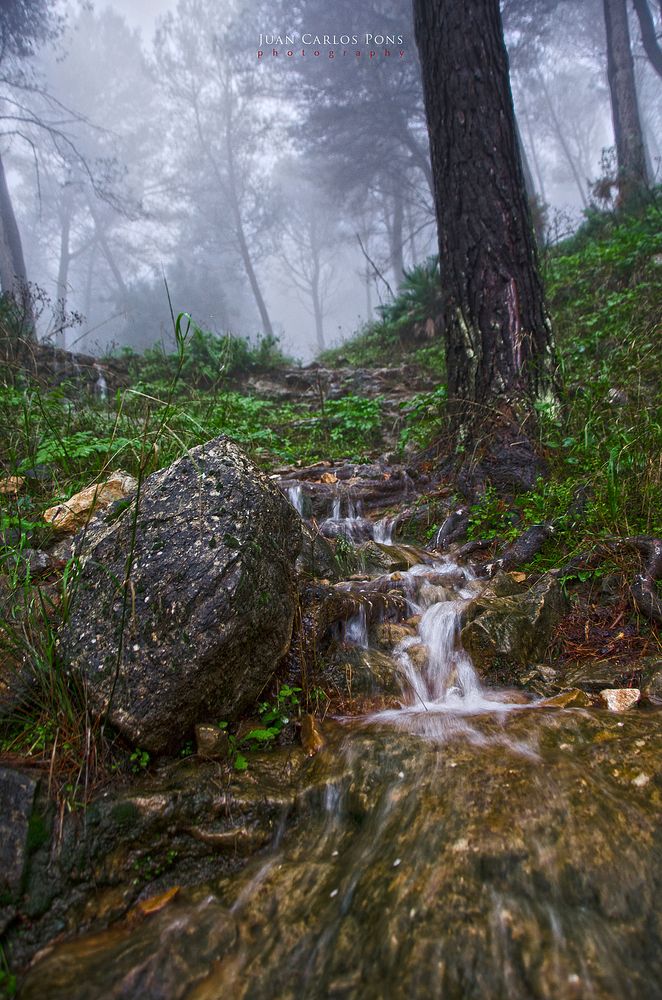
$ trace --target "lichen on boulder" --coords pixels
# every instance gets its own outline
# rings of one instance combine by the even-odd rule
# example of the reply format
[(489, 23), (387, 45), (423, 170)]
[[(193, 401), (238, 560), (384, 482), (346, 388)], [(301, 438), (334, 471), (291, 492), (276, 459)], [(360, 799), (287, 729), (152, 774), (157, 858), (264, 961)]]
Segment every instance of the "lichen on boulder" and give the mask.
[(172, 749), (183, 741), (196, 723), (236, 717), (258, 696), (289, 647), (295, 606), (295, 565), (301, 543), (300, 519), (278, 488), (228, 439), (221, 437), (192, 450), (169, 467), (148, 477), (142, 485), (136, 513), (136, 495), (118, 511), (117, 505), (90, 526), (75, 542), (82, 568), (70, 617), (61, 634), (60, 646), (69, 670), (84, 680), (89, 704), (98, 715), (105, 715), (127, 740), (154, 753)]

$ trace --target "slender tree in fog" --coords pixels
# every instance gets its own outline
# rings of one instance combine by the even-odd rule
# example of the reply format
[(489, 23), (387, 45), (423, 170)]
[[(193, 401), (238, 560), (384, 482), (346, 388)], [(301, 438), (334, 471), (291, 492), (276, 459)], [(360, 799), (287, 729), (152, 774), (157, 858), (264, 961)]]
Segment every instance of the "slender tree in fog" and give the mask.
[[(654, 18), (648, 0), (632, 0), (638, 18), (643, 46), (650, 63), (658, 74), (662, 77), (662, 48), (659, 41)], [(662, 16), (662, 5), (659, 12)]]
[(291, 163), (285, 162), (281, 168), (287, 179), (285, 193), (290, 192), (287, 202), (289, 206), (296, 205), (296, 212), (287, 211), (284, 226), (284, 236), (280, 259), (287, 276), (297, 291), (305, 307), (313, 316), (317, 349), (322, 352), (326, 346), (324, 326), (328, 306), (336, 286), (336, 262), (338, 251), (339, 233), (332, 206), (324, 203), (312, 182), (308, 180)]
[(439, 232), (450, 418), (456, 447), (463, 455), (462, 464), (489, 473), (495, 480), (530, 483), (540, 469), (531, 440), (535, 424), (536, 405), (552, 401), (553, 373), (552, 335), (537, 265), (537, 256), (516, 133), (507, 59), (498, 0), (414, 0), (415, 29), (421, 60)]
[[(57, 33), (60, 23), (47, 0), (3, 0), (0, 9), (0, 128), (3, 135), (26, 138), (26, 129), (33, 123), (34, 111), (27, 104), (28, 96), (34, 89), (34, 83), (24, 67), (25, 62), (48, 37)], [(18, 304), (27, 318), (31, 316), (30, 294), (21, 238), (6, 177), (2, 154), (0, 149), (0, 289)], [(33, 325), (30, 319), (26, 324), (25, 333), (33, 335)]]
[(182, 177), (186, 176), (191, 200), (202, 199), (209, 207), (209, 220), (240, 260), (252, 292), (264, 334), (273, 338), (274, 331), (259, 271), (259, 261), (270, 253), (275, 213), (269, 194), (268, 167), (275, 145), (267, 110), (258, 104), (251, 67), (239, 40), (232, 32), (232, 9), (221, 9), (213, 0), (181, 0), (174, 15), (164, 19), (157, 38), (156, 51), (157, 70), (172, 111), (172, 153)]
[(639, 111), (630, 38), (626, 0), (603, 0), (607, 45), (607, 71), (611, 95), (612, 115), (618, 167), (619, 198), (623, 204), (647, 187), (648, 175), (643, 135)]

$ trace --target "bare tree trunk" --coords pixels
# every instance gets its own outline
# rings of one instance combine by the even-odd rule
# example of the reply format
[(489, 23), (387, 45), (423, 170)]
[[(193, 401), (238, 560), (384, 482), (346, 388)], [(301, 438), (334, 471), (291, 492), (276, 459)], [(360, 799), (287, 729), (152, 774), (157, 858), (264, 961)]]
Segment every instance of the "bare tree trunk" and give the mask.
[(444, 319), (450, 426), (456, 457), (464, 476), (520, 486), (531, 485), (543, 467), (533, 446), (537, 405), (555, 403), (552, 335), (538, 269), (536, 249), (517, 138), (499, 0), (414, 0), (415, 31), (421, 59), (426, 109), (428, 119), (443, 278)]
[(11, 297), (21, 311), (22, 334), (29, 339), (34, 339), (35, 332), (31, 298), (21, 239), (6, 179), (3, 162), (0, 155), (0, 287), (2, 293)]
[(57, 294), (55, 340), (58, 347), (66, 348), (66, 323), (68, 288), (68, 274), (71, 257), (70, 250), (71, 210), (70, 191), (65, 187), (63, 194), (63, 201), (60, 212), (61, 225), (60, 251), (57, 284)]
[(652, 13), (647, 0), (633, 0), (633, 5), (638, 17), (641, 33), (643, 46), (647, 56), (651, 64), (658, 74), (662, 77), (662, 49), (659, 44), (654, 21)]
[(324, 351), (326, 346), (324, 332), (324, 324), (322, 303), (320, 293), (320, 274), (319, 261), (316, 259), (311, 284), (311, 294), (315, 324), (317, 345), (320, 352)]
[(634, 72), (634, 63), (631, 50), (626, 0), (603, 0), (607, 42), (607, 72), (611, 96), (612, 115), (619, 173), (619, 199), (622, 204), (641, 193), (649, 185), (643, 137), (638, 105)]
[(394, 287), (397, 291), (404, 277), (404, 257), (403, 250), (404, 228), (404, 202), (401, 189), (396, 186), (393, 192), (393, 213), (389, 229), (391, 268), (394, 278)]
[(126, 300), (128, 296), (128, 289), (116, 261), (113, 253), (108, 242), (106, 234), (100, 219), (92, 197), (88, 202), (95, 229), (96, 241), (104, 256), (109, 266), (118, 290), (123, 298)]

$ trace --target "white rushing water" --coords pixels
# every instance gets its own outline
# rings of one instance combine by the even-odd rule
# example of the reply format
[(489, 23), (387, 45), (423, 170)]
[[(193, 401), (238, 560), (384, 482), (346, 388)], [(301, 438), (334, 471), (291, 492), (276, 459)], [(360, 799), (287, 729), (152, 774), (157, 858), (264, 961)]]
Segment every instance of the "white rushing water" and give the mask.
[(293, 485), (288, 488), (288, 498), (293, 507), (296, 509), (300, 516), (303, 516), (303, 491), (301, 485)]

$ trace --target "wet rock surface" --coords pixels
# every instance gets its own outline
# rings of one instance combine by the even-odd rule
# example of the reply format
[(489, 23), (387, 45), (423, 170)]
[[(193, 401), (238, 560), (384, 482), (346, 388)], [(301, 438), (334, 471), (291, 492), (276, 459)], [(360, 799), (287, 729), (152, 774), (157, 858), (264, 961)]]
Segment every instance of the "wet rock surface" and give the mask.
[(357, 724), (338, 733), (304, 766), (288, 831), (237, 877), (223, 875), (181, 892), (169, 904), (141, 921), (123, 920), (107, 933), (57, 946), (28, 973), (21, 996), (28, 998), (155, 998), (383, 996), (466, 998), (504, 997), (557, 999), (660, 997), (662, 942), (657, 907), (662, 883), (660, 817), (662, 797), (660, 716), (524, 708), (503, 716), (465, 717), (460, 725), (440, 723), (435, 737)]
[[(275, 485), (230, 441), (220, 438), (194, 449), (168, 468), (149, 477), (142, 486), (137, 518), (133, 501), (112, 509), (81, 535), (78, 546), (83, 563), (74, 609), (60, 640), (71, 670), (84, 679), (90, 703), (99, 715), (107, 713), (109, 721), (133, 744), (157, 753), (181, 744), (196, 722), (235, 717), (256, 698), (289, 646), (295, 605), (295, 563), (301, 544), (300, 519)], [(127, 575), (128, 554), (134, 555)]]
[(560, 587), (555, 578), (548, 574), (523, 593), (502, 596), (489, 588), (469, 605), (463, 614), (462, 644), (469, 653), (479, 673), (501, 683), (510, 683), (515, 680), (518, 671), (543, 656), (550, 642), (553, 629), (561, 617), (566, 605)]

